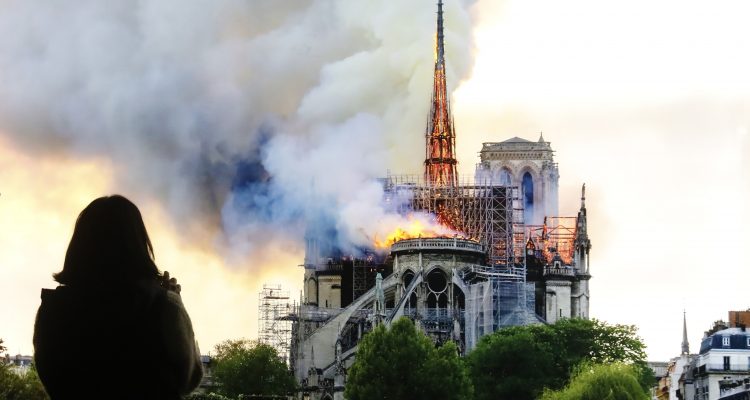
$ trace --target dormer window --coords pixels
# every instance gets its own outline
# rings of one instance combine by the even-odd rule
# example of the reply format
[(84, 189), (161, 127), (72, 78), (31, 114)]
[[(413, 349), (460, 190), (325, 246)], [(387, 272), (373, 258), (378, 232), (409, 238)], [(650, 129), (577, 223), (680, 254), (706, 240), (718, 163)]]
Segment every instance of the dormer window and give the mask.
[(725, 347), (729, 347), (730, 345), (730, 337), (728, 336), (722, 336), (722, 346)]
[(746, 340), (747, 347), (750, 347), (750, 337), (747, 337)]

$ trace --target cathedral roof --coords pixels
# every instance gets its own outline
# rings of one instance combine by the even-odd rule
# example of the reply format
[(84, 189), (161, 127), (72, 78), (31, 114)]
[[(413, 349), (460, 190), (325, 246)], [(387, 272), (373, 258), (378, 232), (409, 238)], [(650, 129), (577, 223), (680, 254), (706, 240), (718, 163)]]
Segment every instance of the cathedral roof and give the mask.
[(501, 142), (499, 143), (532, 143), (531, 141), (518, 137), (514, 137), (512, 138), (511, 138)]
[(517, 152), (540, 151), (547, 153), (552, 153), (551, 143), (544, 141), (539, 142), (535, 141), (531, 141), (517, 136), (500, 142), (484, 142), (480, 153), (493, 152)]

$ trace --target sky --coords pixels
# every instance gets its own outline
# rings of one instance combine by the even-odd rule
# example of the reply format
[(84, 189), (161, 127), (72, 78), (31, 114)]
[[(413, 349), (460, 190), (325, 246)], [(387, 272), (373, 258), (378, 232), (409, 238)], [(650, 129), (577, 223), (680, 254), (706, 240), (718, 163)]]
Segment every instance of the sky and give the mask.
[[(379, 194), (368, 180), (389, 171), (419, 172), (425, 118), (430, 94), (434, 24), (434, 2), (322, 1), (189, 1), (158, 0), (131, 7), (123, 0), (103, 6), (91, 1), (53, 11), (41, 1), (0, 1), (0, 225), (0, 334), (11, 353), (30, 354), (34, 315), (41, 287), (55, 287), (50, 275), (60, 268), (77, 213), (95, 197), (121, 192), (139, 204), (153, 241), (158, 265), (178, 278), (202, 350), (207, 353), (219, 340), (257, 336), (257, 295), (264, 283), (282, 284), (296, 298), (301, 290), (304, 219), (314, 214), (330, 217), (343, 234), (340, 241), (356, 245), (399, 223), (370, 200)], [(609, 323), (637, 324), (651, 360), (665, 360), (679, 354), (684, 309), (693, 352), (713, 320), (726, 319), (728, 310), (750, 309), (743, 249), (750, 238), (750, 50), (750, 28), (743, 20), (750, 8), (744, 1), (524, 1), (446, 1), (446, 50), (461, 173), (472, 174), (481, 143), (518, 136), (535, 141), (541, 132), (552, 144), (560, 170), (560, 213), (572, 217), (578, 210), (581, 184), (586, 182), (591, 250), (591, 315)], [(60, 31), (57, 20), (76, 21)]]

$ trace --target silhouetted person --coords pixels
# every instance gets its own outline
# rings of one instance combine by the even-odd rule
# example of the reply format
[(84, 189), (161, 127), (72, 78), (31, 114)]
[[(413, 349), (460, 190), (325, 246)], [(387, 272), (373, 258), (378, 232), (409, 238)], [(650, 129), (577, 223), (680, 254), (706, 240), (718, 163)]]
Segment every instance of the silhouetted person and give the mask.
[(54, 290), (42, 289), (42, 302), (37, 315), (34, 335), (35, 363), (40, 377), (51, 399), (178, 399), (198, 386), (203, 373), (190, 319), (179, 297), (180, 287), (167, 271), (161, 276), (154, 262), (152, 246), (138, 208), (126, 198), (115, 195), (96, 199), (85, 208), (78, 217), (62, 270), (52, 276), (60, 285)]

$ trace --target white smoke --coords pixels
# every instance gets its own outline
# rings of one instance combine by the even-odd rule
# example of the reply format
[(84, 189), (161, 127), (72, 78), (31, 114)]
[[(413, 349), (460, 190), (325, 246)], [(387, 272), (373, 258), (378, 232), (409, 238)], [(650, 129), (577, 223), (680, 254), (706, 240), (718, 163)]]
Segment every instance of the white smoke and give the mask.
[[(159, 199), (177, 222), (194, 221), (196, 226), (221, 228), (230, 243), (252, 246), (296, 232), (300, 239), (310, 213), (321, 213), (332, 220), (342, 240), (358, 246), (374, 233), (367, 231), (374, 220), (386, 218), (380, 202), (382, 192), (374, 179), (390, 169), (418, 172), (422, 160), (425, 123), (431, 90), (436, 5), (431, 1), (385, 2), (374, 0), (252, 0), (56, 1), (0, 1), (0, 128), (17, 145), (30, 152), (106, 157), (117, 167), (117, 180), (123, 190)], [(470, 7), (474, 0), (448, 0), (445, 9), (449, 85), (454, 86), (467, 74), (471, 64)]]

